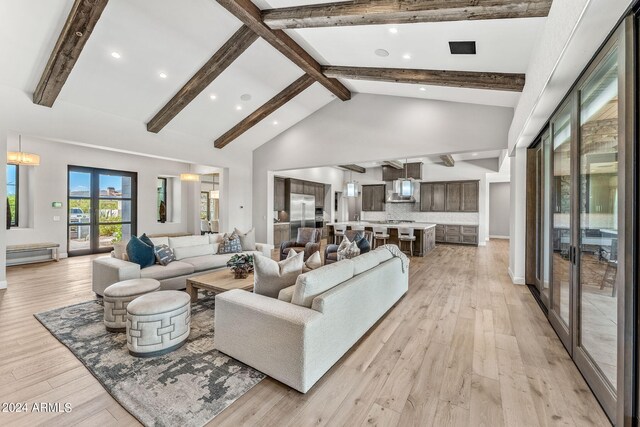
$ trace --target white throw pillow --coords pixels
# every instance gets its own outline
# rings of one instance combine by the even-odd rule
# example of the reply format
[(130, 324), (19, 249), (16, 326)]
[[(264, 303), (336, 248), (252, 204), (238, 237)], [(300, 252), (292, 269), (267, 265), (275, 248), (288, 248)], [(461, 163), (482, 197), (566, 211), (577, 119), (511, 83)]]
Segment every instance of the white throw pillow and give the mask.
[(240, 239), (241, 245), (243, 251), (256, 251), (255, 232), (255, 227), (245, 233), (244, 233), (236, 228), (234, 230), (235, 234), (237, 234)]
[[(314, 270), (322, 266), (322, 260), (319, 251), (316, 251), (310, 256), (304, 264), (303, 269), (304, 273)], [(298, 254), (294, 249), (290, 249), (287, 255), (287, 259), (294, 257)]]
[(210, 233), (208, 236), (209, 239), (209, 243), (218, 244), (222, 243), (224, 237), (224, 233)]
[(354, 258), (360, 255), (360, 250), (357, 245), (358, 244), (354, 241), (353, 241), (345, 248), (341, 250), (339, 249), (337, 253), (337, 260), (340, 261), (345, 259), (349, 259)]
[(293, 257), (277, 262), (265, 256), (260, 255), (254, 256), (254, 293), (274, 298), (277, 298), (280, 290), (286, 288), (295, 284), (298, 276), (302, 273), (304, 252), (301, 252)]

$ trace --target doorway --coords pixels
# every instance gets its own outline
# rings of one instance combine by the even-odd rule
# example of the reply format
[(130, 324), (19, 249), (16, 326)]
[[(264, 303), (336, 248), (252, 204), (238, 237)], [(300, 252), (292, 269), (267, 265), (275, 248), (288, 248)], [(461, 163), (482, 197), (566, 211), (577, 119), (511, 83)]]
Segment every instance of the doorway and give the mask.
[(112, 251), (114, 243), (129, 240), (132, 234), (136, 234), (137, 224), (137, 173), (75, 166), (68, 166), (68, 211), (67, 220), (68, 242), (68, 256), (73, 256), (107, 252)]

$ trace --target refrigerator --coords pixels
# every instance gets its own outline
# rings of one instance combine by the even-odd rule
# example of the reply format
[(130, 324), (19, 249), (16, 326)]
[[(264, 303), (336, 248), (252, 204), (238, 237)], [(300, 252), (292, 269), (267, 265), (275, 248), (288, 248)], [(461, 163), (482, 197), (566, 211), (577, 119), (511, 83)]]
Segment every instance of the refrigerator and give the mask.
[(291, 193), (290, 198), (290, 233), (291, 239), (296, 239), (299, 227), (308, 227), (315, 228), (315, 197), (310, 195), (306, 195)]

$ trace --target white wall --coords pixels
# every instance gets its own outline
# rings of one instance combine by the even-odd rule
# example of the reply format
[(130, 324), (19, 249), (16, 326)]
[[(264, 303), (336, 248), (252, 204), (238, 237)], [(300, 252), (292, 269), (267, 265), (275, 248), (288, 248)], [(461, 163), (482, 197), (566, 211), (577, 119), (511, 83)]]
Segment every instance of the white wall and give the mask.
[[(198, 137), (166, 129), (157, 134), (147, 132), (144, 123), (58, 100), (52, 109), (32, 104), (31, 95), (17, 89), (0, 85), (0, 134), (2, 151), (4, 156), (7, 135), (12, 132), (23, 136), (104, 148), (108, 150), (125, 153), (146, 155), (156, 158), (222, 168), (225, 183), (223, 187), (225, 212), (221, 213), (221, 222), (225, 221), (225, 228), (236, 227), (247, 228), (251, 226), (252, 218), (252, 157), (240, 148), (231, 145), (222, 150), (214, 149), (212, 140)], [(0, 231), (0, 284), (5, 278), (5, 261), (6, 239)], [(6, 190), (6, 177), (2, 173), (0, 179), (1, 196)], [(6, 213), (4, 209), (0, 213), (0, 217), (4, 222)], [(0, 203), (3, 208), (6, 203), (6, 194)]]
[[(418, 201), (414, 204), (386, 204), (386, 212), (362, 212), (362, 218), (368, 220), (386, 220), (388, 215), (393, 219), (403, 219), (444, 224), (464, 224), (479, 225), (479, 244), (484, 246), (488, 235), (488, 193), (487, 174), (495, 174), (498, 169), (498, 159), (484, 159), (456, 162), (454, 167), (447, 167), (441, 164), (425, 163), (422, 168), (422, 181), (479, 180), (479, 200), (478, 213), (423, 212), (420, 211), (419, 202), (419, 191), (414, 195)], [(362, 184), (382, 183), (382, 168), (368, 168), (366, 175), (353, 176)]]
[(510, 230), (510, 183), (506, 182), (489, 183), (489, 237), (496, 237), (500, 238), (509, 236)]
[(362, 94), (357, 94), (348, 102), (334, 101), (254, 151), (253, 187), (254, 191), (254, 223), (259, 241), (267, 237), (267, 219), (272, 206), (273, 188), (272, 175), (273, 171), (383, 160), (467, 151), (472, 147), (478, 151), (504, 149), (507, 145), (507, 130), (511, 121), (513, 110), (509, 108), (484, 106), (440, 101)]
[(517, 148), (515, 158), (511, 159), (510, 165), (511, 169), (511, 175), (510, 200), (511, 204), (510, 215), (510, 239), (509, 262), (509, 273), (513, 283), (520, 284), (525, 284), (525, 233), (526, 199), (526, 148)]
[[(185, 232), (193, 230), (195, 225), (189, 223), (192, 211), (198, 212), (198, 205), (188, 203), (189, 187), (197, 187), (197, 183), (180, 182), (178, 176), (189, 169), (188, 164), (126, 154), (28, 137), (22, 137), (23, 150), (39, 154), (42, 160), (39, 167), (20, 167), (20, 176), (19, 227), (10, 229), (5, 236), (7, 244), (22, 244), (49, 241), (61, 244), (62, 257), (66, 256), (67, 246), (66, 216), (67, 212), (67, 169), (69, 165), (101, 168), (137, 172), (138, 194), (137, 232), (151, 234)], [(156, 180), (158, 176), (175, 177), (176, 188), (172, 189), (173, 197), (169, 200), (172, 208), (170, 221), (163, 224), (157, 222), (156, 191)], [(15, 135), (9, 135), (8, 150), (13, 152), (19, 148)], [(52, 207), (52, 202), (63, 202), (63, 209), (57, 209)], [(53, 216), (60, 216), (60, 221), (54, 221)]]

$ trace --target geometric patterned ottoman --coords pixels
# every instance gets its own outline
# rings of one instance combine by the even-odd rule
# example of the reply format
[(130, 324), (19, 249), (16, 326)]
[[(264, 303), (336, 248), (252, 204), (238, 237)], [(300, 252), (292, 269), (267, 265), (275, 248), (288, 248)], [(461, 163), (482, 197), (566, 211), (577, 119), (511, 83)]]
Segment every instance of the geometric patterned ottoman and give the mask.
[(160, 289), (160, 282), (154, 279), (140, 278), (142, 279), (134, 279), (118, 282), (111, 285), (104, 290), (103, 300), (104, 310), (104, 324), (108, 332), (125, 332), (126, 324), (127, 305), (136, 298), (144, 294), (156, 291)]
[(151, 357), (161, 355), (177, 349), (186, 342), (190, 332), (190, 316), (191, 312), (190, 295), (185, 292), (169, 290), (150, 293), (140, 296), (128, 304), (126, 328), (127, 338), (127, 346), (131, 355), (139, 357)]

